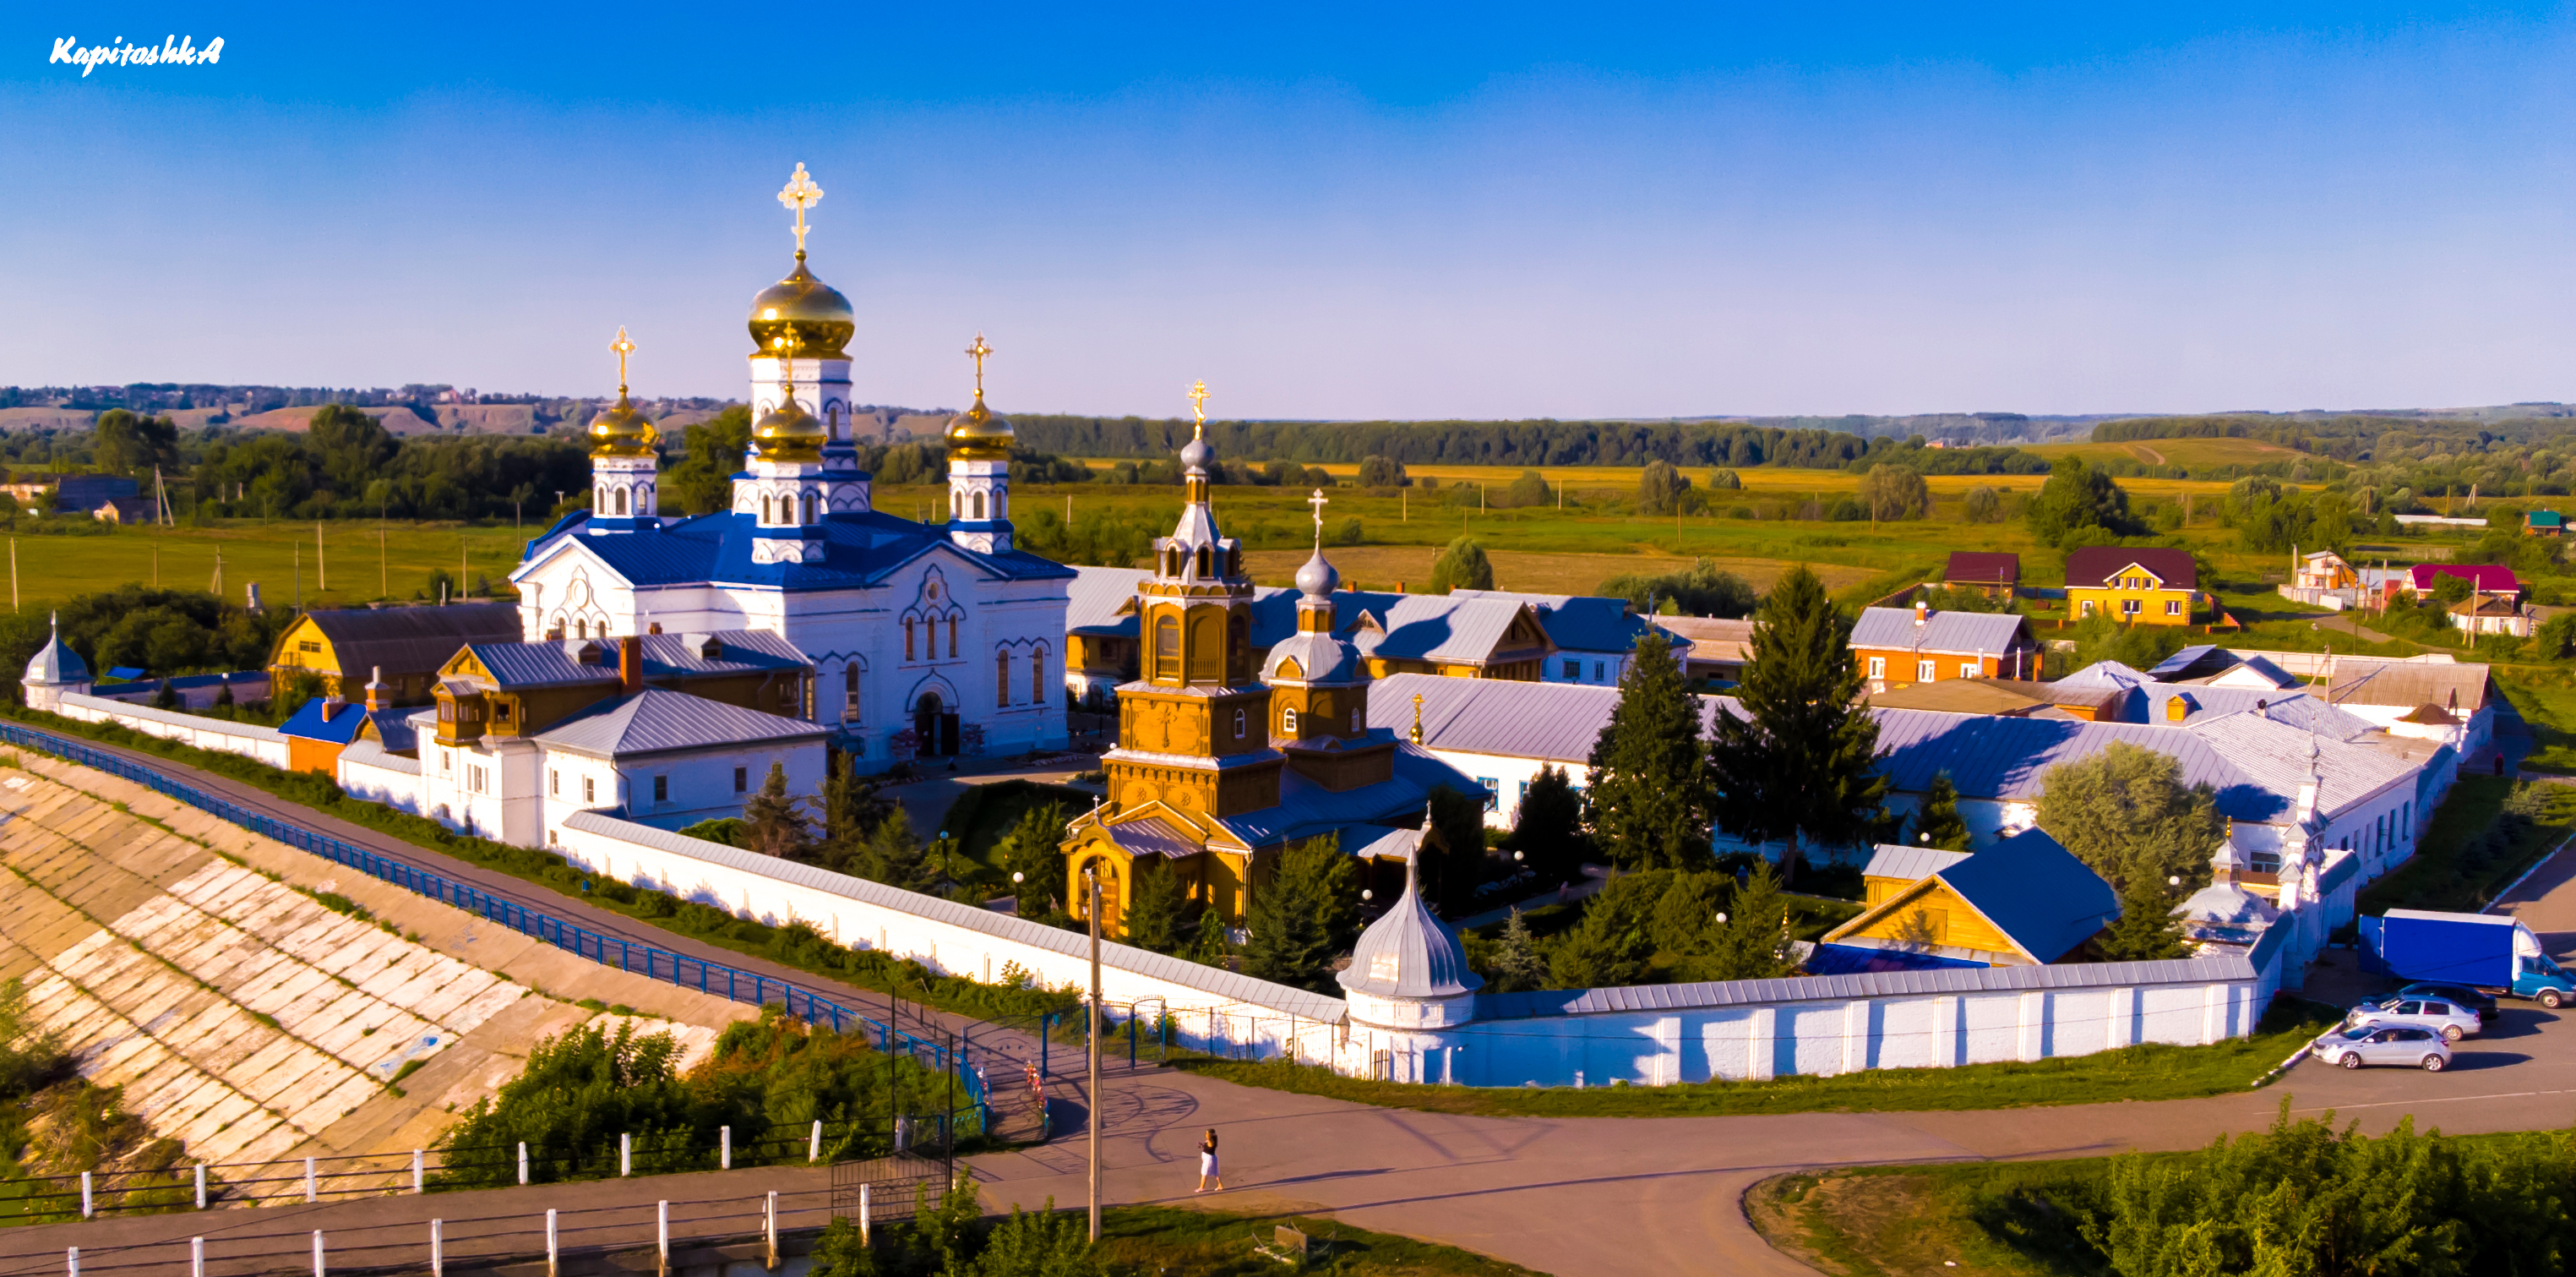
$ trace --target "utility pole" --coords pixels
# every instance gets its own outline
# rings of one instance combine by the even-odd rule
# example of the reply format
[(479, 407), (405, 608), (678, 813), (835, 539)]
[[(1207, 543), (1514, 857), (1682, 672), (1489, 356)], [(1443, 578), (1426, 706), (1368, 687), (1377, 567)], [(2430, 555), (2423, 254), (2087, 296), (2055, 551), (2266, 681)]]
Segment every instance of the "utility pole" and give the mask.
[(327, 591), (327, 570), (324, 541), (324, 524), (317, 520), (316, 527), (317, 553), (317, 597)]
[(380, 559), (380, 597), (389, 598), (389, 573), (386, 557), (386, 535), (382, 520), (380, 517), (379, 539)]
[(1101, 1237), (1101, 1063), (1102, 999), (1100, 954), (1102, 894), (1095, 868), (1086, 867), (1085, 876), (1089, 898), (1090, 948), (1090, 974), (1088, 1080), (1087, 1100), (1090, 1160), (1089, 1185), (1089, 1238), (1096, 1244)]

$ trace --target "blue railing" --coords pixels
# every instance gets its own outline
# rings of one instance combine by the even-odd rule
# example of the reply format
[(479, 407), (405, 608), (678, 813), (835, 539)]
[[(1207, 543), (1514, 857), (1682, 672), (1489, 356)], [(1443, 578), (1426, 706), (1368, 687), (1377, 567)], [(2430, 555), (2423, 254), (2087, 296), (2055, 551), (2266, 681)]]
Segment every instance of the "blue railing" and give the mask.
[(37, 750), (128, 780), (254, 832), (475, 915), (596, 962), (733, 1001), (781, 1005), (785, 1012), (810, 1024), (828, 1024), (836, 1032), (864, 1031), (875, 1038), (879, 1049), (889, 1054), (899, 1051), (939, 1073), (954, 1073), (967, 1099), (989, 1123), (989, 1099), (980, 1072), (946, 1043), (908, 1033), (786, 980), (603, 934), (342, 840), (275, 819), (189, 785), (125, 757), (15, 723), (0, 721), (0, 741)]

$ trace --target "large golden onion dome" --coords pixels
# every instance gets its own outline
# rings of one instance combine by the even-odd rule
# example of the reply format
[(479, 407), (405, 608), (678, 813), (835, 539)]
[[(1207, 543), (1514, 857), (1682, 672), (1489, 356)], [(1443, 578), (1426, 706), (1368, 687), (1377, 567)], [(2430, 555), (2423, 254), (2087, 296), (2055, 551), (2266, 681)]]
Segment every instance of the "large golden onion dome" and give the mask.
[(979, 389), (969, 409), (952, 417), (945, 428), (944, 437), (951, 458), (1006, 460), (1016, 437), (1014, 429), (1008, 419), (990, 412)]
[(756, 343), (755, 357), (777, 353), (782, 335), (790, 341), (789, 353), (799, 358), (846, 358), (846, 344), (855, 332), (854, 312), (846, 297), (808, 272), (802, 251), (797, 252), (796, 268), (781, 281), (761, 291), (754, 299), (747, 326)]
[(616, 404), (602, 410), (588, 426), (593, 456), (643, 456), (651, 453), (659, 439), (657, 427), (635, 410), (622, 387)]
[(763, 415), (753, 426), (750, 444), (760, 459), (766, 461), (818, 461), (829, 434), (823, 422), (801, 408), (791, 396), (786, 396), (778, 407)]

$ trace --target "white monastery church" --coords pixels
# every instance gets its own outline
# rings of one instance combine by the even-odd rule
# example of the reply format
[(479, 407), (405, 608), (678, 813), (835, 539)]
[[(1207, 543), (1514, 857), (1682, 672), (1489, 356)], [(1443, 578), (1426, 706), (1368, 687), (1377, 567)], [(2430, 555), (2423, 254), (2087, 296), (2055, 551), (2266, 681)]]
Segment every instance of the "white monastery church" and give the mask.
[[(657, 430), (630, 406), (625, 392), (591, 424), (594, 485), (590, 510), (572, 513), (533, 541), (510, 578), (519, 591), (526, 641), (598, 639), (650, 634), (758, 630), (780, 635), (814, 668), (803, 716), (836, 727), (836, 743), (866, 772), (909, 758), (1046, 749), (1065, 744), (1062, 647), (1072, 570), (1014, 548), (1008, 477), (1013, 428), (983, 403), (983, 338), (969, 352), (976, 364), (975, 402), (945, 428), (951, 498), (945, 525), (918, 523), (874, 508), (869, 473), (859, 468), (851, 411), (853, 307), (806, 267), (806, 210), (823, 196), (801, 166), (778, 198), (796, 213), (794, 270), (754, 298), (749, 316), (752, 435), (726, 511), (693, 517), (664, 517), (658, 498)], [(620, 383), (630, 343), (619, 333)]]

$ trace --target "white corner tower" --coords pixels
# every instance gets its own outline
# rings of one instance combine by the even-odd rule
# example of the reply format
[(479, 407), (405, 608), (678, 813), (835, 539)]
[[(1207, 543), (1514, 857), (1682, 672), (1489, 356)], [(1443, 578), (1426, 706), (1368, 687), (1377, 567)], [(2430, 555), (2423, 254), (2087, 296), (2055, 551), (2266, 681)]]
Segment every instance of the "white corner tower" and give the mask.
[(1400, 1081), (1457, 1082), (1443, 1048), (1455, 1045), (1450, 1034), (1476, 1017), (1476, 992), (1484, 981), (1471, 969), (1458, 936), (1420, 898), (1417, 867), (1421, 856), (1420, 839), (1430, 831), (1427, 810), (1424, 830), (1414, 832), (1403, 892), (1384, 914), (1360, 934), (1349, 966), (1335, 977), (1345, 990), (1352, 1033), (1349, 1045), (1365, 1060), (1382, 1051), (1408, 1063), (1397, 1066)]
[(950, 483), (949, 536), (960, 547), (984, 553), (1005, 553), (1011, 550), (1013, 528), (1008, 518), (1009, 451), (1016, 438), (1010, 421), (991, 412), (984, 402), (983, 364), (991, 352), (980, 332), (966, 353), (975, 361), (975, 393), (971, 408), (951, 418), (945, 430)]
[(58, 711), (64, 694), (88, 694), (92, 686), (90, 673), (81, 657), (61, 641), (59, 633), (59, 615), (54, 613), (51, 620), (52, 631), (47, 644), (39, 651), (26, 668), (22, 683), (25, 702), (29, 708), (51, 712)]
[(871, 476), (858, 468), (851, 422), (849, 340), (855, 331), (854, 312), (844, 296), (812, 275), (805, 262), (806, 211), (824, 196), (800, 162), (778, 199), (795, 212), (796, 264), (788, 276), (756, 295), (747, 325), (756, 347), (750, 357), (753, 428), (746, 454), (746, 473), (735, 482), (731, 508), (757, 517), (754, 563), (819, 561), (823, 554), (822, 520), (834, 514), (868, 511)]
[(633, 407), (628, 397), (628, 358), (636, 347), (621, 325), (612, 348), (619, 362), (619, 393), (615, 404), (599, 413), (589, 425), (593, 476), (592, 513), (585, 528), (594, 535), (632, 531), (640, 527), (658, 527), (658, 429)]

